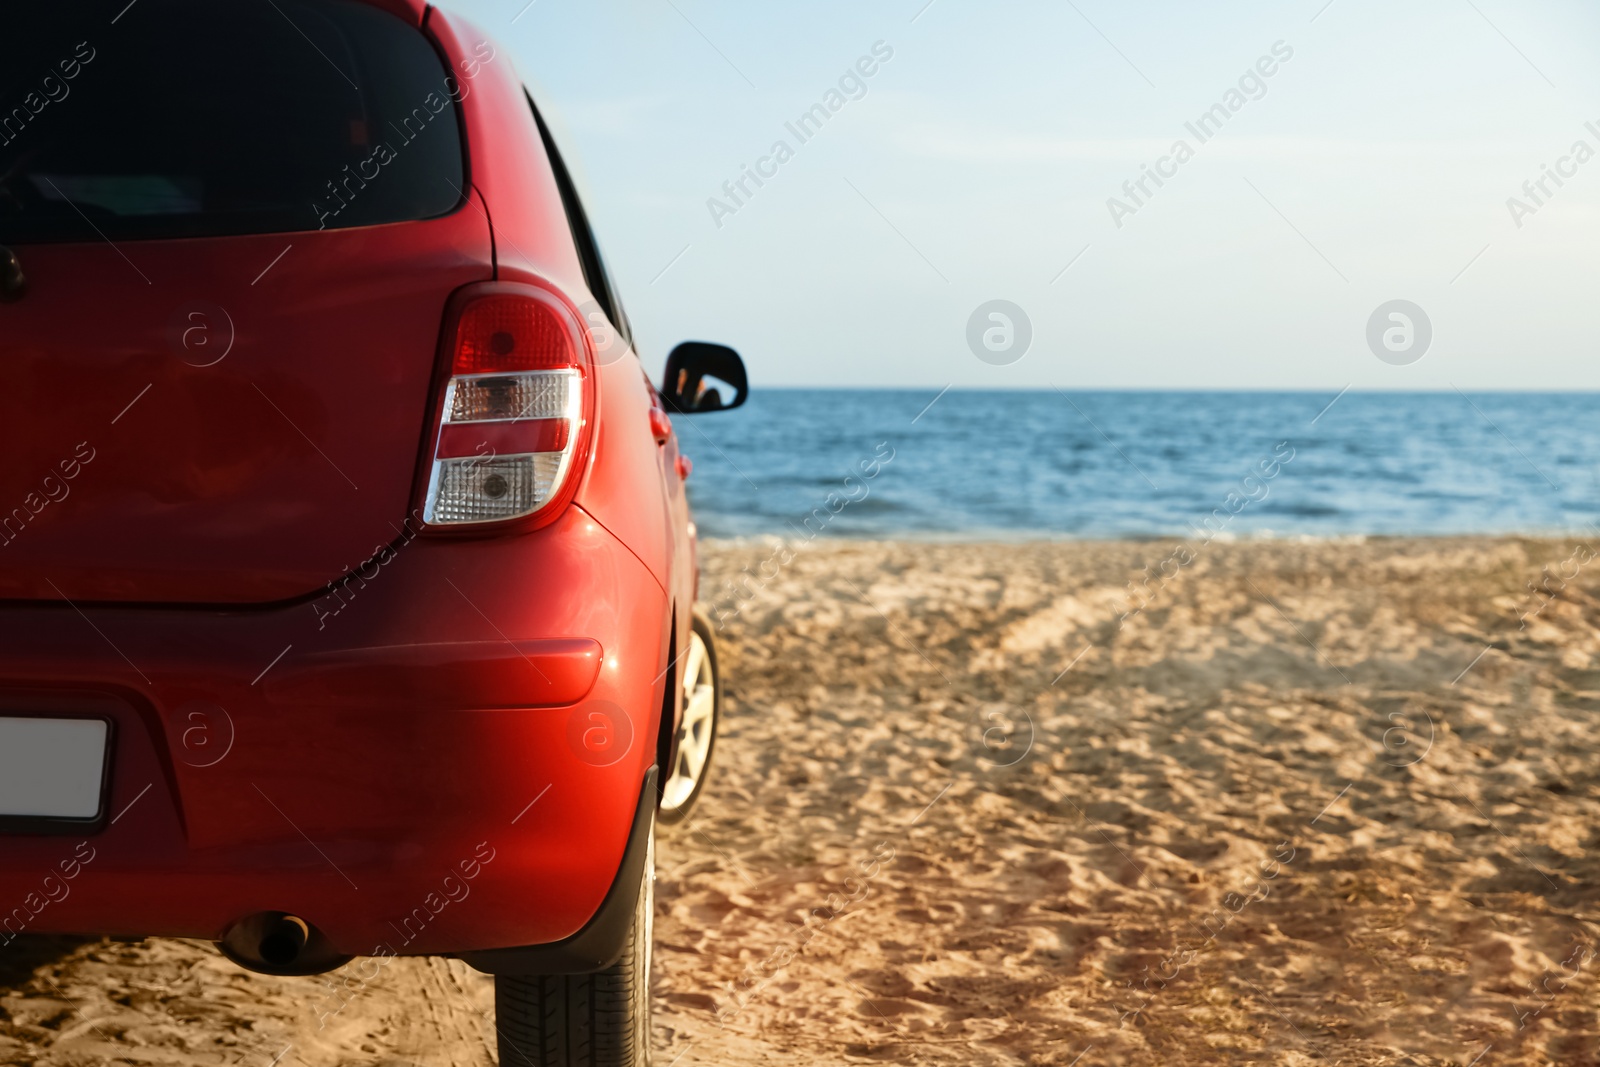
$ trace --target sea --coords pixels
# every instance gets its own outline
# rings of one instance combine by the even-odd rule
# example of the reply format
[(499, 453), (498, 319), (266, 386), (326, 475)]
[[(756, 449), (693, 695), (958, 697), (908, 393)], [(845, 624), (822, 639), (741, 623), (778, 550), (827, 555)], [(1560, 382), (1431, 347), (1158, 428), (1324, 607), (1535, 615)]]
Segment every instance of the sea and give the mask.
[(694, 464), (687, 484), (701, 536), (714, 538), (809, 537), (970, 540), (1105, 539), (1211, 536), (1227, 539), (1436, 535), (1600, 535), (1600, 413), (1600, 393), (1009, 391), (921, 389), (768, 389), (755, 391), (740, 409), (674, 418), (681, 446)]

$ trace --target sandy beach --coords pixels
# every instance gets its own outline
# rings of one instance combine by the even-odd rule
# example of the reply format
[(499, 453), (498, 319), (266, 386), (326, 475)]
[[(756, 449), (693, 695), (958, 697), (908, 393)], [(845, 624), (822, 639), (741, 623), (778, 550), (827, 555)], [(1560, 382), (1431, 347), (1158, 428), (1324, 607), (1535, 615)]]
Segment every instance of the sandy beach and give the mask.
[[(720, 609), (728, 701), (713, 779), (693, 818), (660, 837), (655, 995), (657, 1065), (1076, 1064), (1600, 1064), (1600, 857), (1588, 856), (1600, 813), (1600, 647), (1590, 550), (1574, 542), (1475, 539), (1209, 544), (1180, 557), (1177, 542), (994, 545), (820, 541), (774, 558), (776, 541), (707, 545), (702, 597)], [(492, 1063), (490, 982), (455, 962), (398, 960), (329, 1019), (323, 980), (250, 976), (199, 943), (25, 939), (0, 952), (0, 1063), (82, 1067), (94, 1064), (466, 1065)]]

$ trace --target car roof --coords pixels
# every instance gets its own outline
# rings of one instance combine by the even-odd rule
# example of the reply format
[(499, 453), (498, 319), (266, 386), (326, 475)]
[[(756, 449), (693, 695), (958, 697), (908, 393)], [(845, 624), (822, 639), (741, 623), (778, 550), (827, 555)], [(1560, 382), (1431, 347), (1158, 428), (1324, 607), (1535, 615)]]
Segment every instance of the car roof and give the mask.
[(423, 0), (361, 0), (364, 2), (387, 11), (404, 19), (412, 25), (421, 26), (427, 9), (429, 5)]

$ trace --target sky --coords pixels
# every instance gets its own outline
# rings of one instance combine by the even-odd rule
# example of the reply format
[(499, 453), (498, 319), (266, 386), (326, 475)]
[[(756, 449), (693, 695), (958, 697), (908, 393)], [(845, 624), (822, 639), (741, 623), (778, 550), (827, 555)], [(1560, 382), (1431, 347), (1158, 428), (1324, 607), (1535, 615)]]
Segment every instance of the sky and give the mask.
[[(784, 6), (672, 0), (446, 0), (508, 49), (585, 184), (590, 215), (650, 369), (681, 339), (726, 342), (743, 353), (754, 386), (846, 387), (1586, 390), (1598, 388), (1600, 173), (1600, 8), (1575, 2), (1315, 0), (1199, 4), (1097, 0), (980, 4), (970, 0), (816, 0)], [(770, 176), (733, 197), (723, 187), (757, 165)], [(789, 129), (812, 105), (832, 105), (820, 129)]]

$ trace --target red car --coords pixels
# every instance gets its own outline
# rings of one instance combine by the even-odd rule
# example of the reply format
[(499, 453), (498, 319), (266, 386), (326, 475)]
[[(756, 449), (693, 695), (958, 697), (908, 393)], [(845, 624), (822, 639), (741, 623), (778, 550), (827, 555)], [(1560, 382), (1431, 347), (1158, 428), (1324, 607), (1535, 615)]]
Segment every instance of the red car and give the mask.
[(318, 974), (364, 956), (346, 972), (363, 981), (390, 955), (454, 955), (495, 976), (503, 1064), (645, 1064), (655, 821), (681, 817), (703, 786), (721, 690), (710, 630), (695, 614), (696, 546), (683, 483), (689, 471), (668, 415), (742, 404), (748, 389), (740, 357), (724, 347), (690, 342), (672, 352), (660, 392), (646, 378), (569, 173), (507, 53), (470, 24), (416, 0), (120, 0), (11, 10), (0, 46), (0, 406), (7, 462), (0, 464), (0, 945), (35, 932), (207, 938), (242, 966), (273, 974)]

